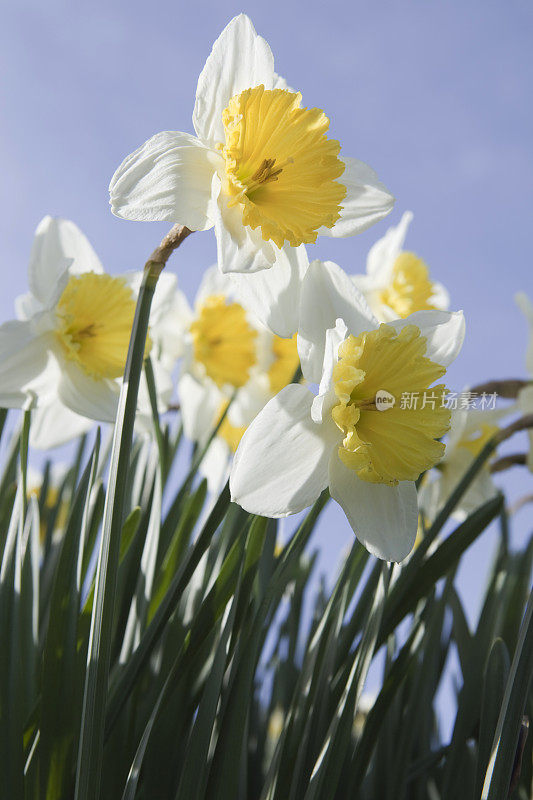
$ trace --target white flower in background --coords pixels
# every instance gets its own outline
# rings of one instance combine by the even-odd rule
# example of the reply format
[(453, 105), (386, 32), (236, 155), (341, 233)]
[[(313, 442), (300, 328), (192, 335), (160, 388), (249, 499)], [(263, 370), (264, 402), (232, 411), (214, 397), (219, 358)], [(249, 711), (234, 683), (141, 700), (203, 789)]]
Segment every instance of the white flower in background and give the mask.
[[(272, 517), (283, 517), (300, 511), (312, 504), (325, 487), (343, 508), (358, 539), (377, 557), (400, 562), (412, 549), (417, 531), (418, 509), (415, 479), (442, 458), (444, 446), (439, 440), (449, 427), (450, 412), (443, 407), (444, 385), (434, 385), (460, 350), (464, 335), (463, 312), (422, 311), (387, 324), (379, 324), (349, 277), (336, 264), (313, 261), (303, 281), (298, 346), (304, 379), (320, 386), (316, 397), (303, 385), (288, 385), (265, 406), (245, 432), (234, 459), (230, 481), (232, 499), (250, 512)], [(424, 395), (424, 402), (411, 409), (401, 402), (405, 393)], [(384, 394), (395, 401), (379, 411), (378, 397)]]
[(230, 22), (216, 41), (198, 80), (193, 120), (196, 136), (174, 131), (158, 133), (123, 161), (110, 182), (110, 198), (113, 214), (132, 220), (178, 222), (193, 230), (216, 229), (219, 268), (223, 271), (252, 272), (273, 266), (280, 257), (281, 250), (316, 241), (317, 235), (344, 237), (359, 233), (389, 213), (395, 201), (367, 164), (340, 155), (340, 143), (327, 137), (329, 120), (321, 109), (301, 107), (302, 95), (288, 88), (274, 70), (273, 56), (267, 41), (258, 36), (249, 18), (242, 13)]
[[(467, 470), (483, 448), (499, 429), (500, 420), (514, 410), (513, 406), (502, 409), (458, 409), (452, 411), (450, 429), (447, 437), (445, 455), (435, 468), (424, 476), (419, 493), (419, 503), (426, 521), (432, 522)], [(471, 513), (498, 493), (498, 487), (494, 484), (490, 471), (490, 463), (486, 462), (452, 513), (452, 517), (462, 522)]]
[(284, 339), (267, 330), (255, 316), (241, 296), (234, 281), (223, 275), (215, 265), (207, 270), (199, 288), (193, 309), (187, 309), (182, 315), (184, 329), (182, 373), (177, 384), (185, 435), (201, 445), (205, 444), (231, 400), (231, 404), (219, 430), (200, 466), (200, 471), (208, 478), (210, 491), (215, 492), (226, 480), (230, 461), (247, 426), (266, 402), (293, 378), (299, 363), (295, 336)]
[[(533, 382), (533, 305), (524, 292), (516, 294), (516, 301), (520, 309), (523, 313), (529, 326), (529, 335), (528, 344), (526, 352), (526, 368)], [(533, 414), (533, 383), (520, 390), (518, 397), (518, 405), (523, 414)], [(529, 429), (528, 434), (529, 440), (528, 467), (533, 473), (533, 430)]]
[[(37, 407), (34, 442), (43, 447), (59, 444), (86, 430), (91, 420), (114, 421), (135, 309), (136, 293), (141, 277), (138, 272), (115, 278), (105, 273), (99, 260), (84, 234), (70, 221), (45, 217), (38, 226), (30, 257), (28, 294), (17, 299), (16, 307), (19, 320), (0, 325), (0, 350), (7, 353), (0, 366), (3, 379), (0, 390), (0, 404), (9, 407), (20, 407), (31, 400)], [(153, 352), (154, 372), (162, 406), (169, 400), (172, 387), (170, 372), (182, 342), (175, 336), (168, 336), (168, 317), (175, 312), (179, 297), (174, 276), (164, 274), (155, 292), (147, 352)], [(145, 407), (149, 410), (146, 386), (140, 392), (146, 399)]]
[(353, 275), (354, 283), (363, 293), (372, 311), (380, 321), (386, 322), (399, 318), (404, 318), (413, 313), (424, 310), (447, 310), (449, 306), (449, 297), (445, 288), (439, 283), (431, 281), (428, 266), (415, 253), (402, 250), (409, 225), (413, 217), (412, 212), (405, 212), (399, 224), (390, 228), (385, 235), (373, 245), (368, 254), (367, 261), (367, 275)]

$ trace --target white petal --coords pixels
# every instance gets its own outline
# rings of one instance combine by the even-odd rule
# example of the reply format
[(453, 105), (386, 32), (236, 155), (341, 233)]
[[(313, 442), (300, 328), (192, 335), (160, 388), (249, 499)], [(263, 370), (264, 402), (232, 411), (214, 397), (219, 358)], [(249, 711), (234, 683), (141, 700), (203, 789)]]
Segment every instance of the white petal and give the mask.
[(328, 461), (334, 442), (331, 426), (313, 424), (310, 414), (313, 395), (303, 386), (293, 384), (286, 387), (264, 407), (245, 432), (235, 456), (230, 478), (231, 499), (249, 512), (271, 517), (281, 517), (298, 512), (312, 504), (328, 483)]
[(37, 449), (46, 450), (60, 446), (78, 437), (92, 428), (94, 421), (73, 412), (58, 400), (49, 404), (37, 407), (32, 413), (30, 433), (30, 446)]
[(249, 226), (243, 226), (241, 210), (239, 206), (229, 208), (225, 196), (220, 190), (220, 178), (215, 174), (213, 181), (212, 200), (210, 204), (210, 213), (214, 221), (215, 231), (217, 242), (217, 261), (222, 273), (233, 272), (249, 273), (270, 268), (275, 261), (277, 248), (269, 242), (263, 240), (259, 229), (252, 230)]
[(465, 333), (465, 322), (463, 312), (434, 311), (430, 310), (416, 312), (407, 318), (389, 323), (397, 332), (407, 325), (414, 325), (418, 327), (421, 333), (427, 340), (426, 356), (436, 363), (448, 367), (458, 355), (462, 347)]
[(154, 221), (163, 221), (182, 224), (193, 230), (204, 230), (212, 227), (213, 222), (208, 215), (212, 178), (220, 156), (204, 146), (198, 139), (185, 133), (165, 131), (154, 136), (126, 158), (113, 175), (109, 188), (112, 213), (127, 220)]
[(209, 447), (200, 464), (199, 471), (201, 475), (207, 479), (208, 489), (213, 496), (218, 496), (226, 482), (228, 475), (231, 452), (227, 444), (220, 437), (215, 437)]
[(397, 257), (402, 250), (408, 228), (413, 217), (412, 212), (408, 211), (403, 214), (399, 224), (388, 229), (385, 235), (374, 244), (369, 251), (367, 259), (367, 273), (378, 285), (382, 286), (389, 283), (392, 268)]
[(529, 385), (521, 389), (518, 395), (518, 405), (523, 414), (533, 414), (533, 385)]
[(329, 472), (330, 494), (341, 505), (359, 541), (375, 556), (386, 561), (402, 561), (411, 551), (415, 543), (418, 521), (418, 505), (415, 484), (410, 481), (400, 482), (395, 488), (384, 484), (375, 484), (360, 480), (354, 471), (345, 466), (334, 451), (330, 461)]
[(432, 284), (433, 288), (433, 292), (430, 299), (430, 303), (438, 309), (443, 310), (448, 310), (450, 303), (450, 298), (449, 294), (447, 290), (441, 283), (436, 282)]
[(190, 373), (185, 373), (179, 380), (177, 390), (181, 408), (181, 414), (185, 435), (193, 441), (202, 441), (206, 440), (213, 428), (217, 415), (224, 399), (222, 395), (212, 383), (197, 381)]
[(526, 354), (526, 367), (529, 373), (533, 376), (533, 305), (528, 298), (525, 293), (521, 292), (515, 295), (515, 301), (524, 315), (529, 325), (529, 339)]
[(73, 362), (67, 359), (61, 359), (60, 364), (61, 375), (58, 387), (58, 396), (65, 405), (77, 414), (99, 421), (115, 422), (120, 390), (118, 382), (110, 380), (98, 380), (89, 376)]
[[(43, 304), (34, 296), (32, 292), (31, 292), (15, 297), (15, 310), (17, 319), (22, 320), (29, 320), (36, 315), (42, 312), (44, 308)], [(66, 281), (65, 279), (64, 285), (66, 285)]]
[(274, 59), (268, 43), (257, 34), (251, 21), (245, 14), (240, 14), (231, 20), (214, 43), (212, 50), (199, 77), (193, 119), (194, 128), (200, 139), (211, 146), (225, 141), (222, 113), (232, 97), (246, 89), (262, 84), (268, 89), (273, 88), (277, 77), (274, 72)]
[(300, 318), (298, 334), (298, 349), (304, 377), (310, 382), (319, 383), (321, 379), (324, 356), (325, 339), (327, 330), (335, 327), (337, 318), (344, 320), (349, 333), (356, 336), (365, 331), (375, 329), (378, 323), (369, 308), (363, 296), (356, 287), (350, 277), (335, 263), (315, 260), (310, 264), (302, 283), (300, 305)]
[(264, 373), (253, 373), (246, 385), (239, 389), (228, 411), (228, 418), (232, 425), (236, 427), (248, 426), (271, 398), (272, 394), (269, 382)]
[(272, 87), (274, 89), (281, 89), (286, 90), (294, 94), (297, 91), (289, 85), (284, 77), (274, 73), (274, 79)]
[(49, 344), (48, 337), (36, 335), (30, 322), (24, 321), (10, 321), (0, 325), (0, 407), (12, 407), (19, 408), (23, 406), (28, 398), (30, 391), (35, 391), (36, 386), (47, 365)]
[(102, 274), (103, 270), (100, 260), (86, 237), (74, 222), (64, 219), (47, 216), (38, 224), (31, 252), (28, 275), (30, 291), (44, 307), (50, 307), (56, 303), (67, 279), (66, 269), (71, 275), (90, 271)]
[(367, 164), (352, 158), (342, 158), (346, 166), (343, 174), (338, 180), (346, 186), (347, 194), (342, 203), (340, 218), (332, 228), (320, 227), (318, 234), (336, 237), (345, 237), (357, 234), (365, 230), (386, 216), (392, 210), (395, 200), (383, 184), (379, 181), (375, 172)]
[(232, 294), (234, 286), (229, 276), (221, 272), (217, 265), (213, 265), (205, 271), (196, 295), (195, 302), (195, 308), (198, 310), (210, 296), (219, 295), (227, 296)]
[(229, 273), (231, 278), (237, 288), (238, 294), (244, 305), (248, 308), (272, 331), (281, 337), (288, 338), (298, 329), (298, 322), (301, 284), (309, 264), (305, 247), (302, 245), (297, 248), (285, 247), (277, 253), (277, 258), (270, 269), (248, 274)]
[(326, 419), (326, 415), (330, 412), (337, 401), (333, 384), (333, 370), (338, 360), (338, 349), (341, 342), (346, 338), (347, 330), (345, 323), (342, 319), (337, 319), (335, 328), (327, 329), (326, 335), (324, 361), (321, 379), (317, 396), (314, 397), (311, 414), (313, 421), (317, 423), (321, 423)]
[[(171, 369), (164, 363), (156, 359), (151, 358), (156, 390), (157, 407), (160, 414), (165, 413), (168, 409), (172, 396), (174, 385), (171, 374)], [(145, 371), (143, 369), (140, 382), (138, 398), (138, 412), (146, 413), (152, 419), (152, 413), (150, 399)]]

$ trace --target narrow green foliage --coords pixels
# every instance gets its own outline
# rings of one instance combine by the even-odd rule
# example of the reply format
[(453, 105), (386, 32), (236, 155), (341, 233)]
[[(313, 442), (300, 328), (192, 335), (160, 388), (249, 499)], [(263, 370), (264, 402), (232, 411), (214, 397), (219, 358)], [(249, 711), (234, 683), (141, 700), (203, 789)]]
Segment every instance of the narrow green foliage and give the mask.
[[(449, 514), (492, 451), (493, 442), (482, 452), (411, 556), (401, 565), (382, 564), (354, 540), (332, 579), (320, 575), (318, 546), (327, 540), (329, 517), (316, 536), (330, 495), (326, 489), (296, 524), (255, 517), (231, 503), (228, 484), (217, 497), (211, 497), (201, 471), (206, 442), (183, 469), (180, 420), (159, 419), (154, 373), (149, 362), (144, 365), (151, 402), (154, 438), (133, 434), (135, 384), (143, 367), (141, 351), (152, 287), (140, 299), (128, 370), (113, 447), (99, 449), (99, 435), (90, 454), (87, 437), (80, 437), (63, 479), (56, 481), (51, 463), (45, 464), (40, 486), (28, 487), (29, 413), (6, 448), (0, 487), (0, 638), (9, 645), (0, 649), (0, 798), (11, 800), (112, 800), (347, 800), (507, 799), (526, 800), (531, 794), (533, 750), (523, 719), (532, 715), (533, 613), (529, 597), (533, 562), (533, 538), (515, 551), (502, 496), (494, 497), (455, 525)], [(479, 614), (472, 619), (456, 579), (464, 554), (489, 528), (496, 554), (487, 575)], [(443, 688), (447, 687), (447, 736), (442, 737)], [(454, 665), (454, 697), (449, 701), (450, 664)]]

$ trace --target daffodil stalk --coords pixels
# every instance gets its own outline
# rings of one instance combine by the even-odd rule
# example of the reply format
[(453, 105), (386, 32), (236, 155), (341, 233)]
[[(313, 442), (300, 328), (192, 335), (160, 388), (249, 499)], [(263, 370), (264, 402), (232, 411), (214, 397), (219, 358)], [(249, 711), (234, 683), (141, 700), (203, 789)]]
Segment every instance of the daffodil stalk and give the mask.
[(144, 360), (151, 305), (158, 279), (171, 254), (191, 232), (186, 226), (175, 225), (152, 254), (146, 263), (135, 311), (115, 425), (98, 563), (88, 652), (76, 782), (76, 800), (96, 799), (99, 795), (103, 750), (104, 730), (112, 636), (112, 630), (121, 534), (124, 516), (125, 496), (140, 379)]

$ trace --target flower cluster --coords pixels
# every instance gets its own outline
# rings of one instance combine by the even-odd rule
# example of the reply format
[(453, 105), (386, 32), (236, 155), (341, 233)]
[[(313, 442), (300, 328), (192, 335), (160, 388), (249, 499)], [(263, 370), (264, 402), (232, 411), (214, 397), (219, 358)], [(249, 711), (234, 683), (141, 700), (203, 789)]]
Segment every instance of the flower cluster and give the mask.
[[(390, 213), (395, 200), (368, 165), (344, 154), (344, 147), (329, 135), (329, 120), (323, 110), (304, 106), (302, 95), (275, 72), (272, 51), (244, 14), (232, 19), (215, 43), (198, 81), (193, 118), (195, 134), (168, 131), (156, 134), (123, 161), (110, 182), (111, 211), (124, 219), (180, 223), (192, 231), (215, 230), (218, 263), (207, 270), (191, 307), (172, 276), (163, 272), (156, 287), (145, 351), (161, 414), (171, 405), (178, 361), (177, 395), (185, 434), (206, 450), (201, 467), (215, 493), (230, 475), (231, 498), (247, 511), (271, 517), (291, 515), (311, 505), (325, 489), (341, 505), (358, 539), (378, 558), (401, 562), (414, 547), (419, 515), (416, 480), (437, 465), (443, 465), (438, 492), (442, 497), (445, 471), (457, 472), (453, 461), (483, 443), (495, 420), (483, 422), (479, 438), (469, 440), (472, 405), (464, 391), (459, 407), (451, 405), (443, 377), (463, 345), (463, 312), (450, 312), (448, 292), (432, 278), (426, 262), (403, 247), (412, 215), (409, 211), (369, 251), (365, 274), (349, 275), (333, 262), (309, 261), (306, 247), (320, 237), (352, 237)], [(43, 449), (69, 440), (97, 420), (114, 421), (142, 273), (107, 275), (86, 237), (72, 222), (46, 217), (37, 229), (29, 266), (29, 293), (17, 301), (17, 319), (0, 326), (0, 405), (34, 408), (31, 443)], [(139, 393), (137, 423), (140, 434), (152, 433), (150, 391), (144, 376)], [(530, 388), (519, 399), (525, 410), (532, 408)], [(533, 312), (524, 297), (520, 302), (531, 323)], [(452, 428), (446, 457), (443, 437)], [(483, 409), (492, 413), (488, 395)]]

